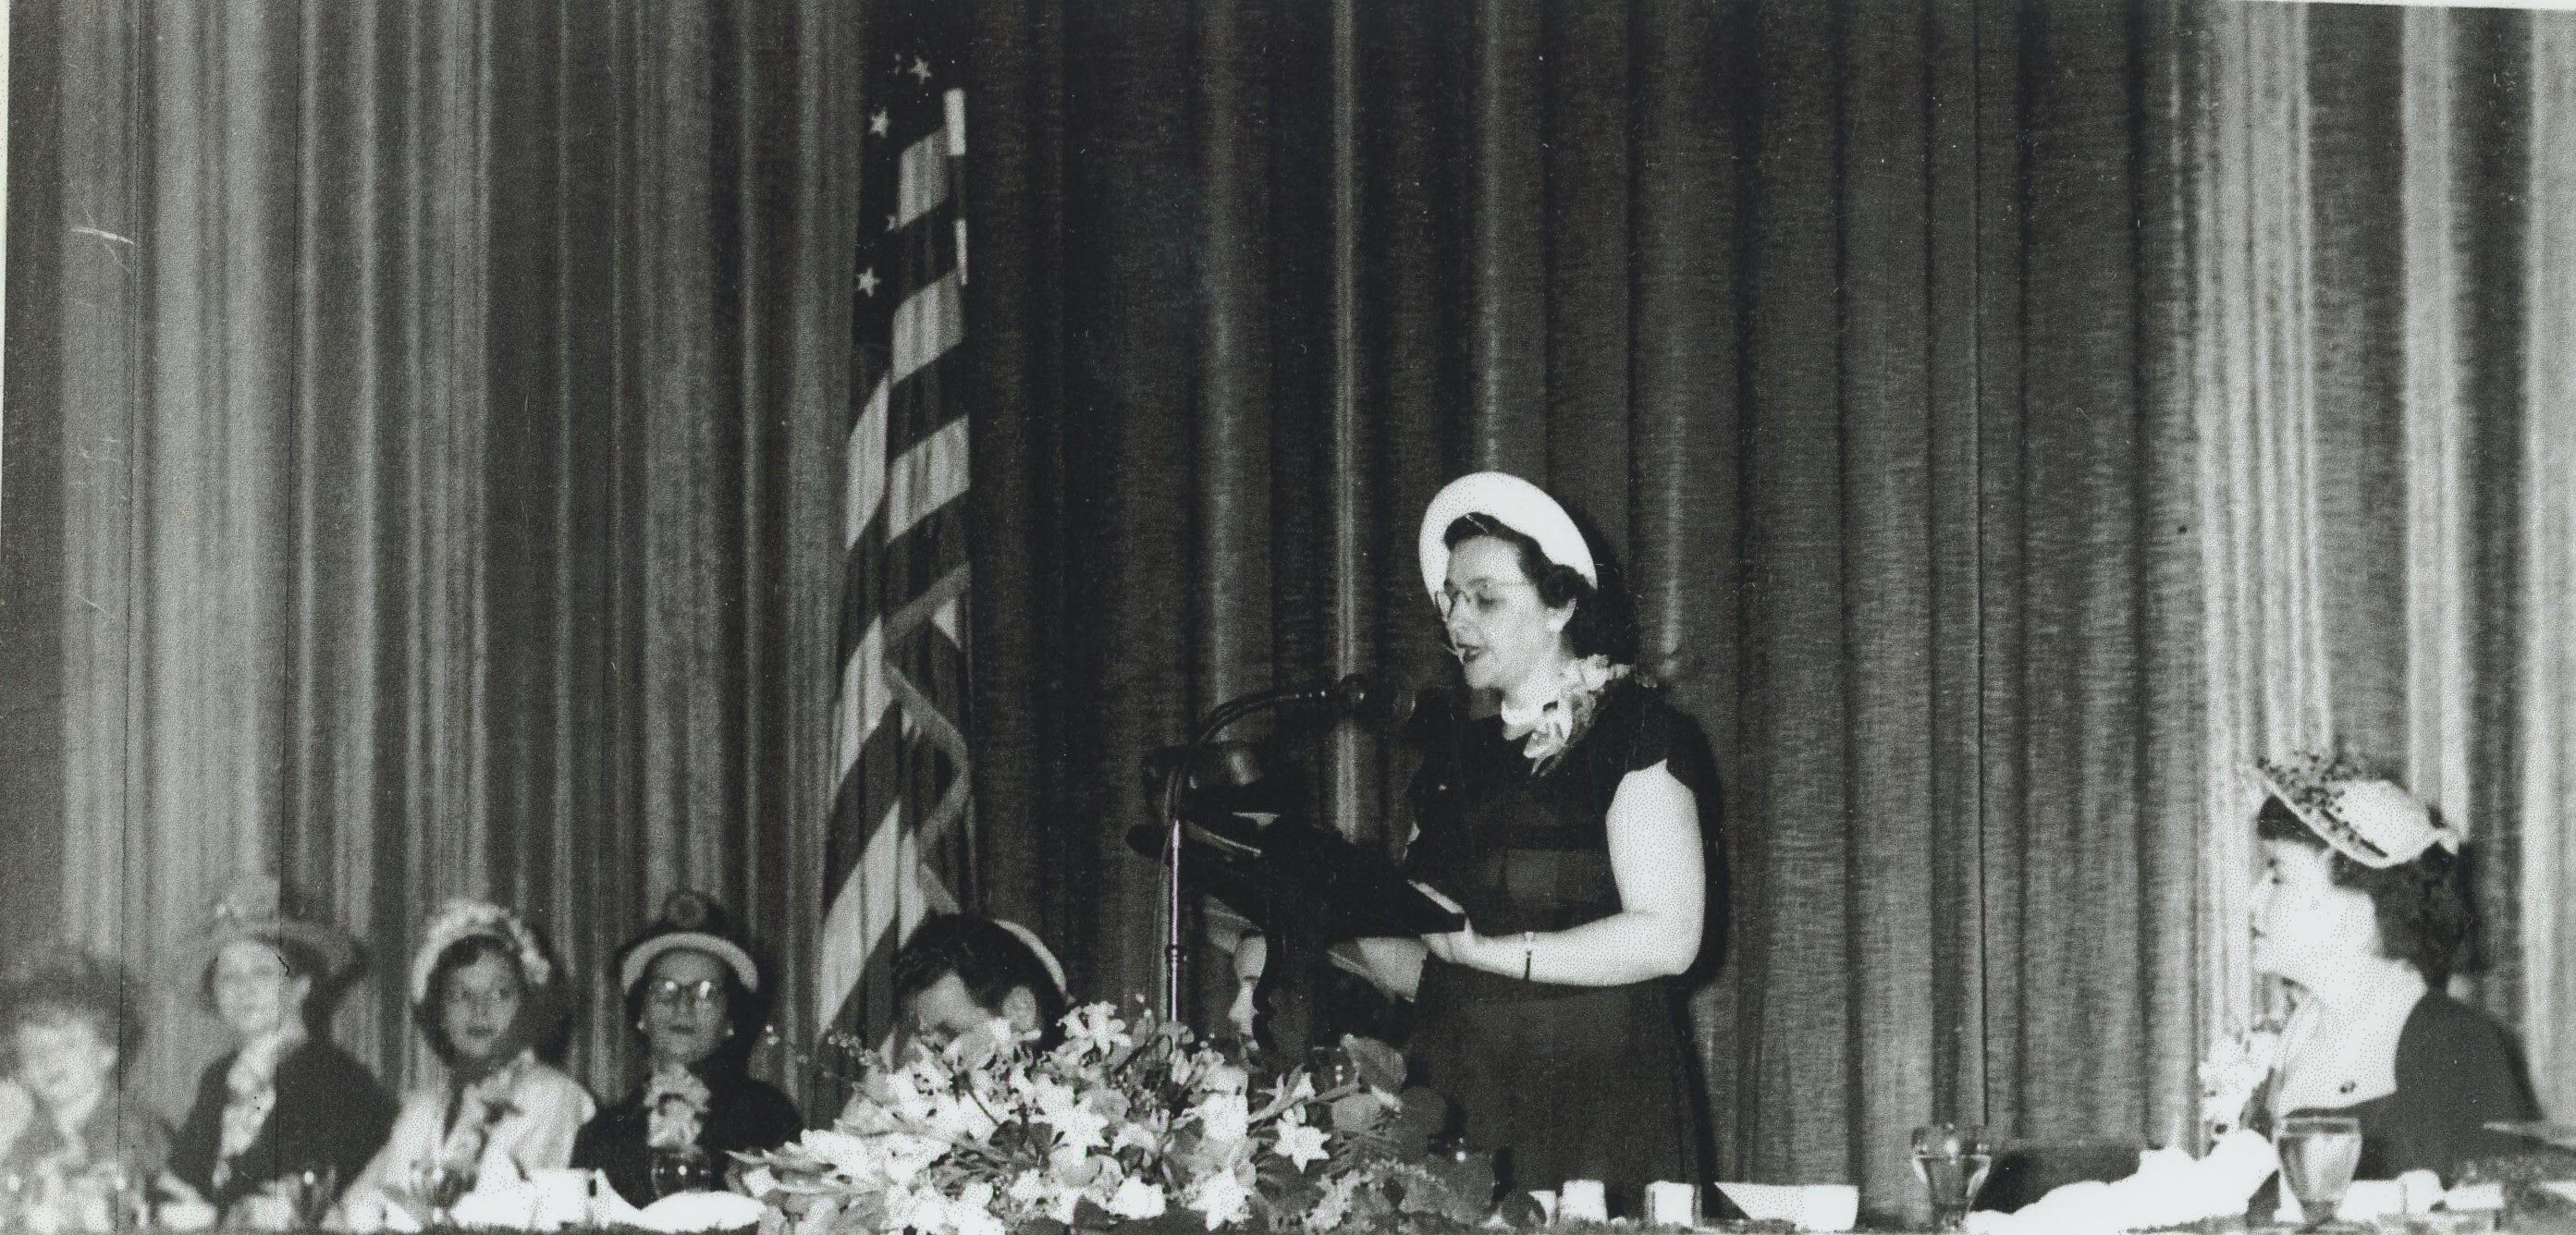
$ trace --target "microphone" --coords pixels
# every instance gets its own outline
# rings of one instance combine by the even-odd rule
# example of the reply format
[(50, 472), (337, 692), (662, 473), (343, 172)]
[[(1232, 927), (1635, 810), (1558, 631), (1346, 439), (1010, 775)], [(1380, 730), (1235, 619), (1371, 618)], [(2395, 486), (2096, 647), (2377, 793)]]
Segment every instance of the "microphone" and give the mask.
[(1375, 686), (1366, 676), (1354, 673), (1327, 685), (1259, 691), (1220, 703), (1198, 724), (1186, 746), (1156, 753), (1148, 768), (1149, 781), (1158, 780), (1165, 864), (1163, 1013), (1167, 1019), (1178, 1015), (1186, 947), (1183, 941), (1183, 853), (1188, 835), (1182, 799), (1195, 783), (1204, 780), (1220, 787), (1233, 780), (1243, 789), (1258, 770), (1248, 750), (1209, 752), (1210, 743), (1228, 726), (1244, 716), (1263, 710), (1328, 705), (1332, 710), (1380, 726), (1402, 729), (1411, 724), (1420, 695), (1416, 690)]
[(1364, 674), (1352, 673), (1331, 684), (1284, 691), (1277, 698), (1281, 706), (1328, 705), (1343, 714), (1376, 727), (1402, 731), (1411, 720), (1426, 690), (1418, 686), (1375, 682)]

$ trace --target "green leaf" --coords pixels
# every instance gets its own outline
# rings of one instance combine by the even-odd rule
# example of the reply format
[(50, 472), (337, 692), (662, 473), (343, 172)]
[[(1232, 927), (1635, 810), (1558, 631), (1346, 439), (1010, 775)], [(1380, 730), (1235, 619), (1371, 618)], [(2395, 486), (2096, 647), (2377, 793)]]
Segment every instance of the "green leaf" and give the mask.
[(1385, 1042), (1347, 1033), (1342, 1039), (1342, 1046), (1366, 1083), (1389, 1092), (1399, 1092), (1404, 1088), (1407, 1072), (1401, 1053)]
[(1427, 1153), (1431, 1142), (1448, 1125), (1449, 1107), (1445, 1098), (1429, 1088), (1415, 1087), (1401, 1094), (1402, 1105), (1387, 1133), (1391, 1146), (1399, 1156), (1410, 1159)]
[(1360, 1093), (1345, 1096), (1330, 1104), (1331, 1127), (1336, 1132), (1357, 1133), (1378, 1127), (1385, 1122), (1388, 1112), (1382, 1102), (1372, 1094)]

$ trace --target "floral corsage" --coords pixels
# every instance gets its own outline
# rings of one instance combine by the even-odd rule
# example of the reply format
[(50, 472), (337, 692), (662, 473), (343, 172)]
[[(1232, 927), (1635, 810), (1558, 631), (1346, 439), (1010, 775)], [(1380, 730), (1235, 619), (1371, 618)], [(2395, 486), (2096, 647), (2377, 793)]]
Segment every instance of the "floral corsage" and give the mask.
[(1528, 731), (1522, 750), (1540, 772), (1549, 768), (1590, 725), (1609, 684), (1629, 676), (1633, 670), (1628, 665), (1611, 663), (1604, 655), (1595, 655), (1569, 661), (1561, 668), (1557, 697), (1525, 709), (1506, 702), (1499, 713), (1507, 726)]
[(2280, 1063), (2282, 1052), (2282, 1033), (2277, 1025), (2267, 1021), (2219, 1044), (2210, 1056), (2197, 1066), (2201, 1089), (2201, 1116), (2212, 1140), (2243, 1127), (2255, 1097)]
[(660, 1150), (679, 1150), (696, 1146), (713, 1096), (702, 1078), (684, 1068), (657, 1071), (648, 1083), (643, 1102), (647, 1113), (647, 1143), (649, 1148)]

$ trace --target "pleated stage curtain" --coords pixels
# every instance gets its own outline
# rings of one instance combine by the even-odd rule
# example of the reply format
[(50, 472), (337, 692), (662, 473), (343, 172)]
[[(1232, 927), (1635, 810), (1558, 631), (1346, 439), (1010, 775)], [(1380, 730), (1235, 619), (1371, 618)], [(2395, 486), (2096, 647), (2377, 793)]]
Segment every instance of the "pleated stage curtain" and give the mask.
[[(2576, 266), (2567, 238), (2576, 137), (2569, 58), (2576, 20), (2564, 14), (2247, 5), (2216, 7), (2193, 65), (2206, 105), (2192, 135), (2197, 177), (2193, 406), (2200, 425), (2208, 622), (2210, 786), (2212, 816), (2245, 812), (2229, 764), (2339, 739), (2415, 790), (2469, 836), (2481, 923), (2478, 964), (2456, 984), (2522, 1034), (2545, 1110), (2576, 1112), (2576, 1050), (2563, 1027), (2576, 994), (2566, 890), (2576, 676), (2565, 638), (2576, 611), (2570, 441), (2576, 441), (2568, 307)], [(2255, 1007), (2243, 932), (2205, 931), (2212, 1031), (2241, 1028)], [(2234, 825), (2214, 831), (2203, 925), (2242, 919), (2253, 865), (2251, 835)]]
[[(1084, 990), (1151, 990), (1156, 870), (1117, 839), (1147, 813), (1136, 757), (1232, 692), (1353, 671), (1434, 679), (1445, 662), (1412, 557), (1413, 521), (1439, 483), (1493, 466), (1541, 479), (1599, 527), (1638, 581), (1652, 661), (1720, 751), (1732, 886), (1725, 972), (1695, 1003), (1726, 1177), (1861, 1181), (1873, 1207), (1910, 1204), (1905, 1131), (1938, 1113), (2044, 1136), (2187, 1134), (2196, 1044), (2194, 919), (2202, 755), (2194, 426), (2184, 401), (2180, 13), (2099, 5), (1032, 5), (982, 8), (973, 313), (983, 333), (976, 490), (997, 499), (978, 535), (979, 783), (990, 897), (1065, 939)], [(1323, 810), (1361, 836), (1395, 838), (1402, 757), (1346, 732), (1311, 744)]]
[[(1978, 1119), (2013, 1137), (2187, 1139), (2200, 1050), (2252, 1007), (2239, 933), (2250, 846), (2227, 776), (2246, 755), (2337, 735), (2390, 762), (2478, 838), (2488, 960), (2469, 991), (2524, 1032), (2551, 1109), (2576, 1114), (2567, 879), (2576, 730), (2576, 510), (2570, 507), (2576, 22), (2564, 16), (2229, 4), (1898, 0), (1486, 4), (983, 0), (969, 59), (976, 904), (1038, 926), (1092, 997), (1155, 989), (1157, 872), (1122, 839), (1147, 813), (1138, 761), (1222, 697), (1356, 670), (1419, 683), (1450, 673), (1412, 558), (1413, 520), (1449, 476), (1495, 466), (1543, 480), (1601, 529), (1640, 593), (1650, 660), (1719, 752), (1730, 885), (1719, 974), (1693, 1000), (1722, 1177), (1858, 1181), (1873, 1213), (1919, 1205), (1903, 1137), (1927, 1117)], [(0, 511), (3, 923), (17, 939), (62, 929), (152, 973), (146, 1085), (173, 1108), (211, 1041), (167, 961), (233, 871), (273, 865), (378, 945), (339, 1028), (364, 1057), (417, 1074), (396, 975), (421, 918), (446, 894), (484, 894), (530, 910), (584, 982), (577, 1073), (617, 1091), (634, 1051), (603, 973), (614, 948), (677, 885), (714, 892), (771, 943), (785, 1037), (805, 1043), (824, 847), (861, 75), (871, 13), (836, 4), (19, 3), (12, 8), (7, 505)], [(1351, 729), (1291, 739), (1326, 819), (1392, 847), (1405, 757)]]
[[(2545, 1027), (2566, 997), (2564, 942), (2566, 663), (2565, 409), (2564, 248), (2564, 18), (2240, 5), (1935, 2), (1147, 5), (1028, 2), (980, 6), (971, 316), (979, 325), (978, 784), (988, 899), (1065, 940), (1079, 986), (1097, 995), (1154, 989), (1156, 871), (1118, 839), (1149, 814), (1136, 760), (1229, 694), (1354, 671), (1438, 681), (1443, 661), (1412, 558), (1413, 519), (1445, 478), (1491, 466), (1541, 479), (1600, 527), (1636, 580), (1653, 662), (1718, 746), (1731, 877), (1726, 969), (1694, 1002), (1724, 1177), (1859, 1181), (1872, 1211), (1917, 1204), (1904, 1133), (1934, 1115), (1983, 1120), (2011, 1137), (2189, 1141), (2199, 1056), (2252, 1006), (2241, 936), (2252, 845), (2234, 769), (2260, 752), (2339, 737), (2390, 762), (2481, 837), (2491, 966), (2474, 982), (2563, 1079), (2565, 1046)], [(1403, 757), (1347, 729), (1298, 739), (1329, 819), (1393, 846)]]
[(236, 872), (270, 868), (372, 944), (375, 966), (340, 1014), (339, 1037), (397, 1081), (422, 1074), (401, 985), (418, 927), (445, 896), (483, 896), (525, 911), (568, 961), (579, 999), (574, 1071), (604, 1093), (623, 1093), (640, 1050), (614, 990), (613, 951), (679, 886), (714, 894), (769, 944), (783, 1027), (801, 1042), (820, 881), (838, 538), (838, 441), (847, 395), (852, 109), (840, 105), (861, 32), (840, 6), (350, 3), (16, 5), (19, 150), (46, 162), (51, 188), (13, 196), (13, 304), (36, 329), (11, 336), (11, 366), (58, 402), (52, 469), (61, 657), (52, 689), (58, 764), (10, 767), (34, 792), (8, 805), (33, 870), (8, 922), (14, 941), (57, 932), (119, 955), (149, 980), (133, 1004), (153, 1030), (136, 1075), (174, 1117), (220, 1040), (173, 957)]

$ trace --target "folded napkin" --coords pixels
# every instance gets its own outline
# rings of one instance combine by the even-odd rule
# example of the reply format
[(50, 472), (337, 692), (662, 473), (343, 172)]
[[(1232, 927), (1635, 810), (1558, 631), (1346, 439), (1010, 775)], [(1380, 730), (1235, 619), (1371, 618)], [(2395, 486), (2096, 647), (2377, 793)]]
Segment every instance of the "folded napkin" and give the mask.
[(534, 1185), (518, 1179), (478, 1182), (476, 1187), (457, 1200), (450, 1212), (455, 1226), (524, 1231), (537, 1229), (538, 1212), (545, 1195)]
[(1837, 1184), (1813, 1185), (1787, 1185), (1721, 1182), (1714, 1186), (1754, 1221), (1786, 1221), (1807, 1232), (1842, 1232), (1851, 1230), (1857, 1217), (1858, 1191), (1853, 1185)]
[(762, 1204), (738, 1193), (724, 1192), (688, 1192), (665, 1197), (644, 1208), (634, 1217), (634, 1224), (648, 1230), (674, 1235), (685, 1233), (734, 1230), (758, 1225), (764, 1212)]
[(1971, 1212), (1965, 1224), (1970, 1235), (2114, 1235), (2118, 1232), (2185, 1225), (2204, 1219), (2242, 1214), (2255, 1191), (2278, 1169), (2278, 1158), (2269, 1139), (2243, 1129), (2221, 1138), (2206, 1157), (2195, 1159), (2179, 1149), (2142, 1151), (2137, 1173), (2115, 1182), (2088, 1181), (2062, 1186), (2015, 1213)]

